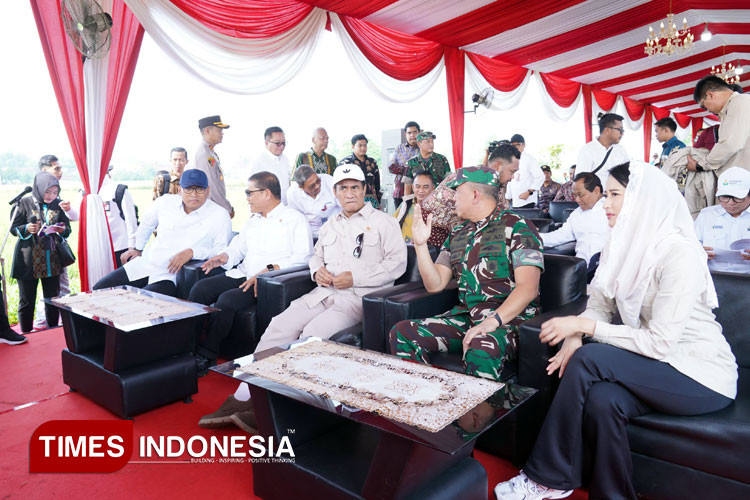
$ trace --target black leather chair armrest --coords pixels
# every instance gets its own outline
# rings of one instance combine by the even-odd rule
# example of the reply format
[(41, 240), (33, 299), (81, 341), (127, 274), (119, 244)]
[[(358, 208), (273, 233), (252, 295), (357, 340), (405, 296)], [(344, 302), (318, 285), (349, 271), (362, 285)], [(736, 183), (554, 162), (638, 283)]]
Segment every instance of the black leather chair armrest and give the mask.
[(400, 294), (409, 291), (423, 289), (422, 280), (402, 284), (380, 290), (369, 294), (363, 297), (363, 314), (362, 337), (362, 346), (367, 349), (374, 350), (380, 352), (387, 352), (387, 336), (390, 326), (386, 330), (385, 313), (385, 303), (388, 297)]
[(291, 302), (312, 290), (317, 284), (311, 280), (308, 266), (302, 266), (301, 270), (293, 271), (289, 269), (265, 273), (259, 276), (257, 284), (258, 289), (257, 314), (257, 326), (259, 334), (265, 331), (272, 318), (285, 310)]
[(224, 268), (218, 267), (213, 269), (207, 274), (203, 273), (201, 267), (206, 260), (192, 259), (182, 266), (178, 272), (176, 277), (177, 297), (183, 299), (187, 299), (192, 288), (199, 280), (205, 277), (215, 276), (224, 272)]
[(357, 347), (362, 347), (362, 325), (361, 323), (342, 330), (331, 336), (329, 340), (344, 344), (351, 345)]
[(554, 246), (549, 247), (545, 246), (543, 251), (546, 254), (564, 255), (575, 256), (575, 242), (569, 242)]
[(525, 386), (533, 387), (551, 399), (553, 393), (557, 385), (557, 374), (547, 375), (546, 370), (549, 358), (557, 352), (559, 346), (551, 346), (540, 342), (539, 337), (542, 323), (554, 317), (558, 317), (579, 314), (585, 310), (588, 297), (584, 296), (576, 300), (553, 310), (544, 313), (522, 323), (519, 329), (519, 360), (518, 383)]

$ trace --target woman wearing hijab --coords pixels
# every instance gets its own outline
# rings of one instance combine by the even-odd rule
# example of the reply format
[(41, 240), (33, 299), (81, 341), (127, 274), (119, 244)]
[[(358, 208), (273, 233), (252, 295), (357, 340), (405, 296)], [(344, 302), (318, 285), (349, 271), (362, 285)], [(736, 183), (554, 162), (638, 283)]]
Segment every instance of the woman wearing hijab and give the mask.
[[(60, 188), (56, 177), (46, 172), (39, 172), (34, 179), (32, 197), (23, 197), (19, 203), (19, 208), (11, 224), (11, 232), (19, 238), (15, 249), (11, 276), (17, 280), (19, 289), (19, 302), (18, 315), (22, 331), (26, 333), (32, 331), (38, 281), (41, 279), (44, 298), (56, 297), (59, 293), (59, 276), (63, 269), (56, 245), (71, 232), (70, 222), (64, 211), (60, 208), (58, 196)], [(52, 328), (58, 324), (59, 312), (56, 307), (45, 305), (47, 325)]]
[[(600, 265), (589, 288), (588, 307), (581, 315), (555, 318), (542, 324), (540, 341), (554, 345), (563, 342), (560, 351), (549, 360), (548, 374), (560, 369), (561, 382), (532, 453), (520, 475), (495, 487), (498, 500), (566, 498), (581, 484), (584, 449), (590, 453), (592, 465), (589, 497), (600, 499), (637, 499), (632, 483), (632, 466), (626, 427), (629, 419), (654, 411), (674, 415), (695, 415), (717, 411), (729, 405), (736, 396), (737, 368), (734, 357), (711, 310), (719, 305), (704, 253), (696, 237), (686, 203), (673, 180), (648, 164), (631, 162), (612, 168), (606, 184), (604, 208), (612, 231), (601, 255)], [(615, 313), (619, 313), (623, 324), (611, 324)], [(584, 335), (595, 341), (582, 346)]]

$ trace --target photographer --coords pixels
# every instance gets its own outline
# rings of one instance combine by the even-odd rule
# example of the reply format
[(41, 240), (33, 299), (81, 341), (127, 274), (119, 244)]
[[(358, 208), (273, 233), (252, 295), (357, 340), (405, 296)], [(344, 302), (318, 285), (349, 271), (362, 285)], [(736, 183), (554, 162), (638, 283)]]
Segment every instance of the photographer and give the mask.
[[(57, 198), (60, 190), (59, 182), (54, 175), (46, 172), (40, 172), (35, 176), (31, 197), (22, 198), (19, 204), (19, 208), (11, 224), (11, 232), (19, 238), (15, 248), (11, 276), (17, 280), (19, 289), (19, 302), (18, 315), (22, 331), (26, 333), (32, 330), (38, 280), (42, 281), (43, 294), (46, 299), (59, 295), (60, 278), (63, 268), (57, 247), (63, 238), (67, 238), (71, 231), (70, 223)], [(45, 314), (48, 327), (55, 327), (58, 323), (59, 311), (56, 307), (45, 304)]]

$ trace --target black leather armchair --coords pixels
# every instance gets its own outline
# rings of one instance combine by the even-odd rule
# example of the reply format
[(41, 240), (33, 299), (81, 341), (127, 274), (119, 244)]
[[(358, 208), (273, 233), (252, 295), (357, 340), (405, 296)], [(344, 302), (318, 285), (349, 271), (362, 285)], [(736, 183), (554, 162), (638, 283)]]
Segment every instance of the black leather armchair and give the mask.
[(552, 231), (555, 227), (555, 223), (552, 219), (546, 218), (529, 218), (526, 220), (532, 222), (535, 227), (539, 233), (544, 233)]
[(548, 214), (541, 209), (537, 208), (512, 208), (511, 211), (525, 218), (530, 219), (535, 219), (550, 218)]
[(578, 208), (578, 204), (572, 200), (571, 202), (565, 201), (551, 201), (549, 208), (549, 215), (555, 222), (560, 223), (564, 222), (568, 218), (564, 216), (564, 210), (570, 208), (574, 209)]
[[(539, 428), (554, 391), (553, 378), (546, 375), (546, 367), (555, 350), (540, 342), (538, 336), (542, 322), (552, 317), (580, 313), (586, 306), (586, 262), (575, 257), (555, 255), (544, 255), (545, 269), (540, 281), (540, 297), (543, 314), (521, 324), (518, 358), (504, 367), (501, 377), (504, 381), (513, 381), (539, 390), (539, 396), (535, 395), (530, 401), (500, 422), (480, 439), (478, 446), (493, 453), (510, 458), (515, 464), (521, 464), (529, 454)], [(436, 315), (446, 311), (458, 303), (457, 291), (454, 285), (442, 291), (430, 294), (422, 288), (393, 295), (386, 300), (385, 313), (386, 332), (399, 321), (411, 318), (422, 318)], [(455, 371), (463, 371), (462, 355), (451, 353), (439, 353), (431, 357), (431, 364)], [(382, 344), (388, 344), (386, 336)]]
[(750, 337), (746, 328), (750, 321), (750, 312), (746, 298), (750, 293), (750, 276), (742, 274), (714, 272), (713, 277), (720, 305), (714, 312), (733, 351), (739, 368), (738, 391), (735, 402), (721, 411), (697, 416), (676, 416), (652, 413), (633, 419), (627, 428), (634, 468), (633, 478), (636, 492), (644, 497), (668, 500), (705, 499), (729, 499), (750, 498)]

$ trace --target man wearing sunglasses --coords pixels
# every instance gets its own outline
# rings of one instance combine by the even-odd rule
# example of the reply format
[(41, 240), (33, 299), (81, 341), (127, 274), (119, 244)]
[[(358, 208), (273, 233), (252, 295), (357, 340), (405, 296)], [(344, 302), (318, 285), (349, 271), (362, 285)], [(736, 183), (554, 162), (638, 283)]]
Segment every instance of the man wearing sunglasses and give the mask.
[(251, 165), (250, 172), (253, 174), (264, 171), (270, 172), (276, 175), (279, 181), (281, 189), (281, 201), (285, 206), (287, 203), (287, 191), (290, 185), (291, 173), (291, 166), (289, 160), (283, 153), (286, 147), (286, 143), (284, 131), (279, 126), (273, 126), (266, 129), (264, 133), (265, 148), (260, 155), (257, 156)]
[[(192, 169), (184, 172), (180, 180), (180, 192), (177, 196), (169, 194), (158, 198), (143, 217), (136, 233), (135, 246), (121, 255), (123, 266), (103, 277), (94, 286), (94, 290), (123, 285), (128, 285), (172, 296), (177, 295), (176, 274), (190, 259), (206, 259), (219, 253), (231, 240), (231, 220), (226, 210), (210, 200), (210, 190), (207, 176), (202, 170)], [(157, 236), (147, 247), (146, 244), (153, 233), (157, 229)]]
[[(708, 255), (710, 270), (744, 273), (750, 274), (750, 245), (744, 244), (733, 245), (737, 240), (750, 240), (750, 172), (740, 167), (730, 167), (718, 178), (717, 199), (720, 204), (703, 208), (695, 221), (696, 233)], [(741, 250), (739, 255), (735, 252), (727, 252), (727, 250)]]
[(714, 170), (718, 177), (729, 167), (736, 166), (750, 170), (750, 95), (739, 93), (722, 79), (714, 75), (710, 75), (699, 80), (694, 91), (694, 100), (703, 109), (718, 116), (720, 123), (718, 131), (718, 140), (701, 164), (691, 156), (687, 157), (687, 167), (689, 171), (698, 172)]
[(599, 176), (602, 186), (606, 185), (606, 181), (609, 174), (609, 169), (615, 166), (630, 161), (629, 157), (623, 146), (619, 144), (625, 132), (622, 116), (612, 113), (608, 113), (599, 115), (598, 122), (600, 135), (582, 147), (579, 153), (576, 164), (576, 173), (591, 172)]
[(373, 208), (371, 204), (365, 203), (364, 174), (359, 166), (348, 164), (337, 166), (333, 176), (334, 191), (342, 211), (332, 217), (321, 227), (313, 255), (309, 263), (312, 278), (318, 285), (314, 290), (291, 303), (288, 309), (273, 319), (261, 339), (255, 351), (260, 351), (304, 337), (316, 337), (327, 338), (341, 330), (355, 325), (362, 321), (362, 296), (392, 285), (406, 270), (406, 248), (399, 225), (393, 217)]
[(202, 141), (193, 157), (195, 161), (187, 168), (202, 170), (206, 175), (209, 182), (211, 201), (226, 209), (230, 216), (234, 217), (234, 210), (227, 198), (224, 178), (219, 157), (214, 148), (223, 141), (224, 130), (229, 128), (229, 125), (223, 123), (219, 114), (200, 119), (198, 124), (202, 137)]

